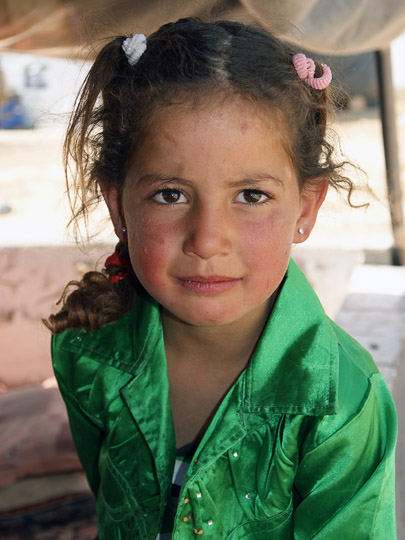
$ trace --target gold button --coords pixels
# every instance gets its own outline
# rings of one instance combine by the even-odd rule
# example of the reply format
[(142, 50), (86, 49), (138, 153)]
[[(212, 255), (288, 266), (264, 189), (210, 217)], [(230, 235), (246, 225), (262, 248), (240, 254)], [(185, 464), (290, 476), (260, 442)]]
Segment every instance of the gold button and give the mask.
[(188, 503), (189, 501), (188, 497), (187, 499), (186, 497), (183, 502), (184, 505)]
[(193, 461), (193, 463), (197, 463), (198, 461), (198, 460), (196, 457)]
[(184, 522), (188, 522), (189, 520), (189, 518), (187, 517), (183, 517), (182, 520)]

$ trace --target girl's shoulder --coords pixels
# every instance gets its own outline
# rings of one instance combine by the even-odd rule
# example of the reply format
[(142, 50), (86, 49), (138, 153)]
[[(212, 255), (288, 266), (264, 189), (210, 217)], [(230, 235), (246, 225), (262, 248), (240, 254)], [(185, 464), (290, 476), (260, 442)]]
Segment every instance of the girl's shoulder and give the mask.
[[(312, 391), (322, 391), (322, 397), (325, 391), (333, 392), (334, 411), (330, 411), (325, 417), (324, 425), (331, 424), (336, 428), (348, 422), (359, 414), (367, 400), (374, 400), (377, 408), (389, 410), (391, 414), (394, 409), (392, 398), (388, 388), (371, 355), (363, 346), (341, 328), (326, 315), (315, 293), (305, 277), (292, 260), (288, 269), (287, 279), (280, 295), (282, 309), (277, 317), (283, 321), (283, 336), (287, 325), (290, 333), (301, 325), (301, 330), (295, 342), (298, 353), (306, 348), (311, 354), (311, 362), (307, 369), (312, 369), (314, 374)], [(322, 389), (318, 382), (322, 376), (330, 381)], [(311, 346), (307, 345), (307, 337), (310, 336)], [(302, 358), (298, 364), (306, 364)]]
[(365, 349), (360, 343), (334, 322), (330, 321), (338, 342), (339, 348), (339, 357), (342, 371), (350, 370), (355, 367), (364, 377), (368, 378), (379, 372), (379, 371), (370, 352)]
[(338, 410), (340, 415), (349, 418), (358, 410), (360, 410), (365, 402), (370, 398), (375, 399), (382, 405), (386, 406), (393, 407), (393, 402), (389, 389), (372, 356), (362, 345), (335, 323), (331, 322), (338, 344), (338, 369), (337, 390)]
[(54, 372), (60, 386), (75, 394), (81, 389), (92, 386), (96, 379), (103, 380), (107, 385), (112, 375), (117, 382), (120, 378), (124, 381), (132, 376), (147, 344), (159, 338), (161, 327), (159, 310), (152, 300), (139, 298), (132, 309), (118, 320), (92, 333), (84, 329), (69, 330), (53, 336), (51, 347)]
[[(81, 410), (96, 423), (102, 409), (102, 402), (111, 401), (116, 398), (116, 389), (123, 386), (130, 378), (131, 367), (130, 363), (132, 346), (128, 330), (128, 314), (114, 323), (108, 325), (102, 329), (90, 332), (84, 329), (76, 330), (69, 330), (53, 336), (51, 345), (53, 370), (61, 393), (65, 400), (73, 401), (76, 405)], [(120, 343), (120, 350), (128, 350), (128, 355), (124, 358), (117, 348), (117, 343)]]
[(133, 320), (134, 313), (131, 311), (118, 320), (90, 333), (87, 329), (67, 330), (60, 334), (56, 334), (52, 336), (52, 358), (54, 366), (71, 361), (77, 361), (82, 357), (88, 357), (99, 363), (111, 362), (117, 358), (117, 342), (124, 347), (129, 344), (128, 342), (130, 335), (128, 331), (128, 327)]
[(358, 443), (363, 446), (368, 429), (372, 431), (377, 440), (390, 440), (391, 447), (395, 446), (397, 423), (395, 405), (389, 389), (383, 377), (369, 352), (352, 337), (336, 324), (331, 322), (338, 346), (338, 363), (336, 393), (336, 413), (320, 419), (314, 432), (312, 443), (316, 446), (336, 435), (352, 432), (358, 434)]

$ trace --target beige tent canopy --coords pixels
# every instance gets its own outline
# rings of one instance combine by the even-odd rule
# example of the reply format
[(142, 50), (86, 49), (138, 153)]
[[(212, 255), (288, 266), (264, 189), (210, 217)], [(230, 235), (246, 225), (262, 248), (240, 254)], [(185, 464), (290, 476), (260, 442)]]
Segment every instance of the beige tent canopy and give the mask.
[(387, 171), (387, 180), (394, 240), (393, 264), (405, 264), (405, 226), (403, 213), (395, 123), (394, 99), (389, 49), (389, 43), (405, 29), (405, 0), (186, 0), (58, 0), (0, 0), (0, 51), (26, 52), (67, 57), (90, 58), (102, 44), (103, 39), (116, 35), (129, 35), (135, 33), (149, 34), (162, 24), (183, 17), (194, 16), (205, 20), (228, 19), (258, 24), (273, 31), (299, 48), (310, 50), (320, 54), (342, 55), (371, 51), (376, 52), (381, 101), (381, 110)]
[(100, 0), (0, 0), (0, 50), (34, 52), (64, 56), (73, 52), (80, 56), (85, 54), (81, 47), (85, 49), (92, 43), (97, 47), (97, 42), (104, 37), (139, 32), (148, 34), (164, 23), (188, 16), (195, 16), (206, 20), (224, 18), (259, 24), (270, 29), (276, 30), (281, 36), (297, 45), (322, 54), (349, 54), (386, 48), (392, 39), (405, 30), (405, 1), (401, 0), (245, 0), (124, 0), (116, 1)]

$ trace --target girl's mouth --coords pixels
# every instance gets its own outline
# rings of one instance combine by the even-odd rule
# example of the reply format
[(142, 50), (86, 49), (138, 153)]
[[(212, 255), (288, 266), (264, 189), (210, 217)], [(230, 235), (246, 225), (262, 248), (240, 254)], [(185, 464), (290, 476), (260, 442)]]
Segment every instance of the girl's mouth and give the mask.
[(241, 278), (236, 278), (224, 276), (215, 276), (194, 276), (178, 278), (176, 279), (184, 289), (198, 294), (211, 295), (219, 294), (228, 291), (237, 285), (242, 281)]

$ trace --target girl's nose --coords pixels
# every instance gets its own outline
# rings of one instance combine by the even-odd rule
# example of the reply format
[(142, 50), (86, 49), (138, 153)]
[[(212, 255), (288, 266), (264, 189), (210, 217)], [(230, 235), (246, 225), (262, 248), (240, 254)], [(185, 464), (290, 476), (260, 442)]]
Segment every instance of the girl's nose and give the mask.
[(186, 233), (186, 237), (183, 246), (184, 253), (197, 256), (203, 259), (208, 259), (217, 255), (228, 255), (231, 251), (231, 229), (227, 214), (222, 208), (209, 207), (208, 208), (201, 205), (187, 216)]

